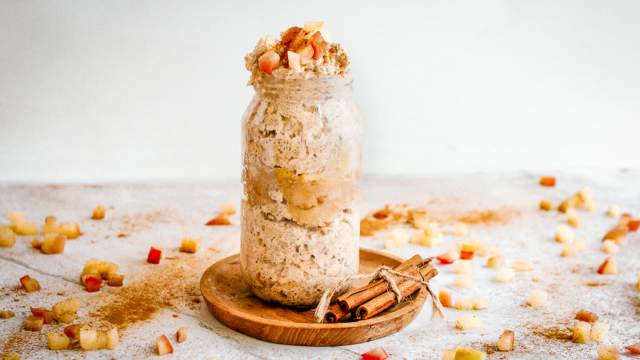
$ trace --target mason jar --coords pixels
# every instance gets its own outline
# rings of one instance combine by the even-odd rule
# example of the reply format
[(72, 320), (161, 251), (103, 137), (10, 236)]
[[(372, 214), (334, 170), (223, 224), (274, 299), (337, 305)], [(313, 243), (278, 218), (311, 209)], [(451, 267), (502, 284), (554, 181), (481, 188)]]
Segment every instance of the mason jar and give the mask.
[(361, 145), (360, 141), (361, 121), (352, 96), (352, 80), (350, 76), (323, 76), (305, 79), (285, 79), (264, 75), (254, 82), (255, 95), (243, 118), (243, 197), (241, 213), (241, 264), (244, 277), (254, 294), (262, 299), (292, 306), (311, 306), (317, 304), (324, 291), (346, 277), (357, 274), (359, 267), (359, 214), (358, 207)]

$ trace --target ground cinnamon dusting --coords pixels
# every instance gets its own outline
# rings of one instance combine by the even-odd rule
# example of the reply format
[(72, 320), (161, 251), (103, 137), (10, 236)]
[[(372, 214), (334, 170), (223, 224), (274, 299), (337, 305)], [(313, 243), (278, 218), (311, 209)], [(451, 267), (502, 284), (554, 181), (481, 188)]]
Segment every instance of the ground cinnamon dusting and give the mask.
[(541, 328), (543, 327), (534, 327), (532, 330), (533, 334), (549, 339), (553, 340), (568, 341), (572, 341), (572, 335), (571, 330), (567, 328), (555, 327)]
[(125, 329), (137, 323), (151, 319), (160, 309), (166, 308), (176, 310), (199, 308), (199, 284), (200, 276), (213, 260), (198, 256), (182, 254), (171, 255), (172, 260), (165, 258), (160, 265), (144, 265), (145, 269), (138, 277), (125, 284), (122, 288), (113, 288), (98, 297), (98, 306), (90, 315), (93, 319), (106, 321), (121, 329)]
[(505, 224), (520, 213), (515, 209), (507, 207), (502, 207), (497, 209), (477, 210), (466, 211), (462, 213), (454, 215), (453, 218), (456, 221), (468, 224)]

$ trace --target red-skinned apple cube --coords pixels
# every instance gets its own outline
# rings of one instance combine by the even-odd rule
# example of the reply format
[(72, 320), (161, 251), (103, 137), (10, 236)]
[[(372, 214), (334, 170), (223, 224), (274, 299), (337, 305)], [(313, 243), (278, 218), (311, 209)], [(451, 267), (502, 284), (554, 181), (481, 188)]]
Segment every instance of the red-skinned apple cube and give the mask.
[(72, 339), (77, 340), (79, 339), (80, 331), (80, 330), (82, 326), (81, 324), (73, 324), (64, 328), (64, 332), (66, 336)]
[(388, 358), (388, 355), (384, 349), (380, 347), (373, 349), (368, 352), (361, 355), (361, 359), (364, 360), (384, 360)]
[(151, 247), (148, 254), (147, 261), (148, 263), (155, 264), (159, 264), (162, 256), (162, 249), (157, 248), (155, 247)]
[(258, 60), (259, 66), (259, 70), (267, 74), (271, 74), (274, 69), (278, 67), (280, 61), (280, 57), (275, 51), (271, 50), (261, 55)]
[(49, 310), (45, 308), (33, 308), (32, 306), (31, 311), (32, 315), (38, 317), (42, 318), (44, 322), (44, 324), (51, 324), (53, 321), (53, 313)]
[(39, 291), (41, 288), (39, 283), (36, 279), (32, 278), (28, 275), (26, 275), (20, 278), (20, 282), (22, 287), (25, 291), (30, 292)]
[(99, 291), (102, 284), (102, 279), (99, 277), (95, 275), (86, 275), (84, 278), (84, 282), (85, 288), (87, 292), (95, 292)]

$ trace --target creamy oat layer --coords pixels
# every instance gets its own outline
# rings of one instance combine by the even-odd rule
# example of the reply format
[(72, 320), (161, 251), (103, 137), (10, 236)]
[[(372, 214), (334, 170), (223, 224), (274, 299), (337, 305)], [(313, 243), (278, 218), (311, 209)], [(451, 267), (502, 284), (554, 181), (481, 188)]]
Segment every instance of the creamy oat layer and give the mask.
[[(256, 295), (266, 300), (297, 306), (315, 305), (324, 290), (358, 271), (359, 214), (356, 206), (360, 165), (360, 119), (351, 98), (351, 80), (347, 74), (347, 56), (338, 44), (331, 44), (322, 39), (322, 25), (317, 23), (300, 28), (291, 28), (284, 32), (280, 41), (261, 40), (254, 51), (246, 57), (247, 68), (252, 72), (251, 81), (257, 92), (244, 117), (243, 169), (244, 197), (242, 215), (242, 264), (246, 279)], [(278, 61), (264, 63), (275, 54)]]

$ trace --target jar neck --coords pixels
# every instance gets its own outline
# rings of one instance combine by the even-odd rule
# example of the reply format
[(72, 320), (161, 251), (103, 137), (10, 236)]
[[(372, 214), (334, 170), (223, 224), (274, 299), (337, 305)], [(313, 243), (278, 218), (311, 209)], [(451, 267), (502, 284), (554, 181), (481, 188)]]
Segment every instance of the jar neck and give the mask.
[(283, 79), (270, 76), (263, 76), (253, 85), (258, 96), (269, 99), (277, 99), (287, 101), (314, 100), (327, 100), (333, 98), (347, 97), (351, 95), (353, 79), (349, 76), (322, 77), (303, 79)]

